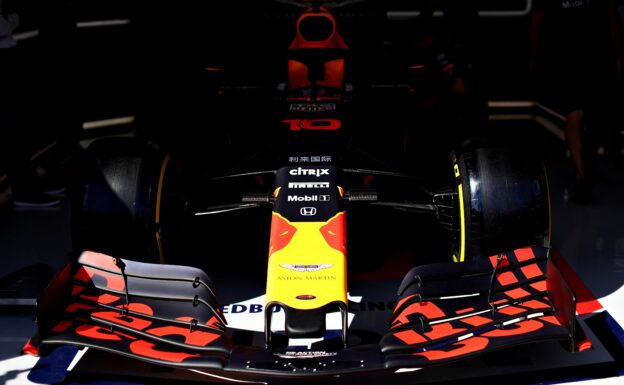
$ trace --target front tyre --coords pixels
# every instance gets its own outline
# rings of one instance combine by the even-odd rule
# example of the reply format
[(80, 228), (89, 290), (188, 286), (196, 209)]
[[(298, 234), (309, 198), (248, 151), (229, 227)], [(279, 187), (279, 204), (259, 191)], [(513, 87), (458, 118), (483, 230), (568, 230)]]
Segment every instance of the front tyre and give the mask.
[(159, 234), (159, 221), (164, 177), (169, 158), (152, 146), (134, 138), (106, 138), (95, 141), (87, 150), (78, 185), (73, 194), (72, 230), (74, 249), (81, 250), (85, 249), (146, 262), (156, 262), (160, 261)]
[(460, 153), (452, 155), (457, 197), (456, 209), (458, 214), (455, 222), (458, 229), (454, 235), (454, 260), (458, 262), (489, 256), (529, 245), (550, 246), (550, 203), (547, 178), (545, 174), (543, 163), (525, 151), (505, 147), (489, 146), (478, 146), (469, 143), (465, 145)]

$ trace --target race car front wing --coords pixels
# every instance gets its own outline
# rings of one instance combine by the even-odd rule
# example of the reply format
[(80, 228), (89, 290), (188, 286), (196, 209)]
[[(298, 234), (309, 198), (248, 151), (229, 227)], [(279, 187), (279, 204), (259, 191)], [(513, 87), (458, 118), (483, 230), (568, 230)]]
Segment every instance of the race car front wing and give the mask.
[(37, 311), (38, 332), (31, 342), (43, 356), (54, 346), (64, 344), (90, 347), (161, 365), (233, 374), (253, 373), (275, 376), (335, 375), (375, 370), (422, 367), (461, 359), (516, 345), (551, 340), (565, 341), (570, 351), (576, 351), (580, 331), (575, 326), (575, 297), (557, 268), (549, 258), (549, 248), (529, 247), (482, 259), (461, 263), (440, 263), (414, 267), (405, 277), (398, 290), (398, 299), (386, 332), (376, 344), (359, 345), (327, 344), (322, 350), (273, 347), (248, 346), (234, 343), (216, 297), (214, 285), (203, 271), (191, 267), (140, 263), (88, 251), (83, 252), (77, 261), (68, 263), (40, 298)]

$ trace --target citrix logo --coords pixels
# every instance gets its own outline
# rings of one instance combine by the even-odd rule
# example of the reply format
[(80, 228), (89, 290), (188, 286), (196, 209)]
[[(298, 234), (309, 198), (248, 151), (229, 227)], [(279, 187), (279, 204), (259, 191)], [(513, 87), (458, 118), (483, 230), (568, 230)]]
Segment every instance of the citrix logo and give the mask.
[(323, 175), (329, 175), (329, 169), (306, 169), (299, 167), (296, 169), (291, 169), (289, 172), (290, 175), (295, 176), (314, 176), (319, 177)]

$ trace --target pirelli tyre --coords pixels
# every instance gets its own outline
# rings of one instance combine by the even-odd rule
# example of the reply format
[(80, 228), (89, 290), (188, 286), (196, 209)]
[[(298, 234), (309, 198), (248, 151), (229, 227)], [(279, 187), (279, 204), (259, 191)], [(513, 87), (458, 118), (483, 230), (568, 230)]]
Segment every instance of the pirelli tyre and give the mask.
[(489, 256), (527, 246), (550, 246), (550, 226), (551, 222), (548, 183), (543, 163), (534, 156), (525, 151), (504, 147), (476, 145), (469, 143), (463, 146), (461, 152), (452, 154), (453, 168), (457, 198), (455, 203), (456, 207), (454, 241), (454, 260), (458, 262)]
[(163, 191), (170, 158), (159, 152), (156, 147), (135, 138), (106, 138), (95, 141), (87, 148), (80, 174), (79, 182), (74, 190), (72, 214), (72, 234), (74, 250), (90, 250), (141, 261), (160, 262), (159, 224)]

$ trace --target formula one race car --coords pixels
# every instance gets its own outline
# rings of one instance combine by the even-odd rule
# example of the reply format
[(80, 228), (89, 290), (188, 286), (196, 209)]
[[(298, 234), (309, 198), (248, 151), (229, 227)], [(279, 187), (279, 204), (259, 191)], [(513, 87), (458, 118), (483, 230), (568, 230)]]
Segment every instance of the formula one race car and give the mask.
[[(565, 341), (565, 350), (578, 351), (583, 333), (576, 326), (574, 296), (551, 258), (549, 246), (550, 220), (548, 190), (543, 165), (525, 152), (472, 140), (453, 153), (447, 170), (432, 183), (416, 172), (398, 171), (356, 149), (358, 132), (350, 118), (356, 108), (355, 87), (348, 82), (350, 50), (330, 9), (349, 3), (293, 2), (293, 3), (304, 8), (296, 21), (296, 33), (287, 50), (287, 81), (277, 87), (273, 148), (265, 155), (228, 164), (220, 174), (208, 166), (190, 166), (181, 158), (162, 154), (158, 148), (130, 138), (103, 139), (91, 144), (84, 181), (75, 202), (74, 237), (81, 256), (70, 261), (50, 285), (38, 302), (38, 332), (28, 347), (44, 355), (55, 346), (69, 344), (182, 370), (177, 375), (203, 374), (217, 380), (261, 381), (294, 377), (329, 378), (396, 373), (481, 355), (496, 350), (552, 340)], [(372, 314), (376, 305), (386, 312)], [(438, 169), (424, 161), (423, 168)]]

